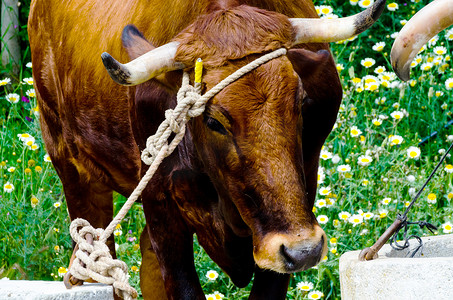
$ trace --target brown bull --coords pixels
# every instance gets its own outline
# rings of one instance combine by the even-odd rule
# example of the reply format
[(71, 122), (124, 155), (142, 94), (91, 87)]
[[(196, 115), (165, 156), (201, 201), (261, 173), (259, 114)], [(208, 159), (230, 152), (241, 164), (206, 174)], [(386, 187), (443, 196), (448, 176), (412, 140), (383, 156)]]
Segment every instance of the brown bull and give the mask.
[[(181, 81), (181, 67), (191, 72), (195, 60), (199, 57), (204, 60), (203, 91), (207, 90), (240, 67), (267, 52), (283, 47), (289, 49), (288, 54), (264, 64), (230, 85), (208, 102), (205, 113), (191, 121), (185, 137), (174, 153), (165, 160), (143, 193), (142, 198), (147, 224), (141, 239), (142, 262), (140, 282), (145, 299), (205, 299), (193, 263), (193, 233), (197, 234), (199, 242), (214, 261), (228, 274), (236, 285), (245, 287), (255, 273), (250, 299), (285, 299), (290, 273), (307, 269), (318, 263), (326, 253), (326, 237), (312, 212), (316, 191), (319, 152), (335, 121), (342, 93), (337, 71), (326, 42), (347, 38), (364, 30), (377, 19), (386, 1), (379, 0), (372, 8), (356, 16), (337, 20), (297, 19), (317, 17), (313, 4), (307, 0), (293, 1), (180, 1), (98, 0), (84, 1), (33, 0), (28, 24), (36, 89), (41, 115), (41, 128), (48, 152), (62, 181), (71, 218), (84, 217), (95, 227), (105, 227), (112, 219), (112, 190), (128, 196), (148, 167), (140, 162), (140, 151), (145, 148), (146, 138), (154, 133), (164, 117), (165, 110), (175, 106), (176, 93)], [(137, 87), (119, 86), (110, 79), (99, 58), (104, 50), (121, 61), (133, 60), (124, 66), (118, 63), (109, 55), (103, 54), (104, 62), (116, 82)]]

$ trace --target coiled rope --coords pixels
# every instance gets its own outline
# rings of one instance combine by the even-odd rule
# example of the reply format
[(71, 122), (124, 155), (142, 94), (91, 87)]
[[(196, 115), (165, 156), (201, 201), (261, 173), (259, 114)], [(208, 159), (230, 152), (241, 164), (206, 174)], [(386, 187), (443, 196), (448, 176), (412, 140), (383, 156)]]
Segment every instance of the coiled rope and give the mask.
[[(261, 65), (275, 58), (285, 55), (287, 51), (284, 47), (265, 55), (240, 68), (219, 83), (203, 95), (201, 95), (201, 84), (190, 85), (188, 72), (184, 72), (181, 87), (177, 94), (177, 106), (173, 109), (168, 109), (165, 113), (165, 119), (161, 124), (155, 134), (147, 139), (146, 146), (142, 153), (141, 157), (144, 163), (150, 166), (136, 188), (129, 197), (121, 209), (105, 230), (100, 228), (95, 229), (86, 220), (79, 218), (73, 220), (70, 226), (70, 232), (71, 236), (78, 246), (69, 274), (81, 280), (86, 280), (90, 278), (101, 283), (112, 285), (117, 295), (127, 300), (137, 298), (137, 291), (128, 283), (127, 265), (119, 259), (113, 259), (106, 244), (107, 240), (141, 194), (165, 157), (171, 154), (184, 137), (187, 122), (192, 118), (200, 115), (204, 112), (206, 103), (218, 93), (230, 84)], [(168, 139), (172, 133), (176, 134), (169, 144)], [(87, 241), (90, 234), (93, 238), (92, 244)]]

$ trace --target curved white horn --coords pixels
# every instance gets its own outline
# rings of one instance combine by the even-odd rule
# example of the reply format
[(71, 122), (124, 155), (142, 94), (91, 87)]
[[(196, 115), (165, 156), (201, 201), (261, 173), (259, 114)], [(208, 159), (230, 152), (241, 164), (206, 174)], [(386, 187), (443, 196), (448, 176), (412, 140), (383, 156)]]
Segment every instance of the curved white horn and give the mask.
[(422, 47), (434, 36), (442, 30), (453, 24), (453, 0), (435, 0), (423, 8), (412, 17), (401, 30), (393, 45), (391, 52), (391, 64), (397, 76), (402, 80), (407, 81), (410, 77), (410, 68), (412, 61)]
[(171, 42), (160, 47), (154, 49), (140, 56), (126, 64), (122, 64), (117, 61), (108, 53), (104, 52), (101, 56), (104, 65), (112, 79), (116, 82), (122, 85), (136, 85), (142, 83), (163, 73), (174, 70), (182, 69), (185, 67), (183, 63), (175, 62), (174, 58), (179, 44), (178, 42)]
[(365, 10), (353, 16), (335, 19), (291, 18), (290, 21), (295, 29), (296, 33), (295, 41), (294, 45), (304, 43), (316, 43), (333, 42), (347, 39), (356, 35), (368, 29), (380, 16), (385, 6), (386, 0), (377, 0), (374, 4)]

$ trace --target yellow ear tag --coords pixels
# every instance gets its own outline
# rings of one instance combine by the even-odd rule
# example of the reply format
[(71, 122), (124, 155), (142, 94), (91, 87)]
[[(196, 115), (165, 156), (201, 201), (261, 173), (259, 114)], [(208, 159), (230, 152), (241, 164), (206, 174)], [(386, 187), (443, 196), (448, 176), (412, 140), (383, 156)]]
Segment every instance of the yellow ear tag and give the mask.
[(201, 58), (198, 58), (195, 63), (195, 83), (201, 83), (202, 73), (203, 68), (203, 64)]

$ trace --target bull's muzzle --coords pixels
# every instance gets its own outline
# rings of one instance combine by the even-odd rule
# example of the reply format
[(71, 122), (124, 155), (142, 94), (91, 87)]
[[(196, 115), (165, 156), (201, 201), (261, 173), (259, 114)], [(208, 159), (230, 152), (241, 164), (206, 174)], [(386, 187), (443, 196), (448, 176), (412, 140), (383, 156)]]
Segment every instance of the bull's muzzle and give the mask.
[(317, 224), (310, 230), (305, 229), (296, 234), (276, 233), (271, 233), (267, 234), (259, 241), (255, 242), (254, 253), (255, 260), (258, 266), (263, 269), (269, 269), (281, 273), (292, 273), (302, 271), (310, 268), (319, 263), (326, 254), (327, 250), (327, 239), (323, 230)]

